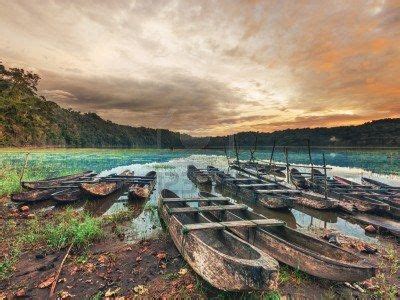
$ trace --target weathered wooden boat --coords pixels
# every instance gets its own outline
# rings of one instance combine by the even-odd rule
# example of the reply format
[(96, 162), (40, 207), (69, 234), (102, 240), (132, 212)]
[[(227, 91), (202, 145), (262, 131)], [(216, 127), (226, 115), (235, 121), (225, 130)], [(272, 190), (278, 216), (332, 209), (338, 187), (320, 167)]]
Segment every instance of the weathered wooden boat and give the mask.
[(359, 223), (361, 223), (365, 225), (372, 225), (381, 233), (388, 233), (393, 235), (397, 237), (400, 237), (400, 222), (395, 220), (385, 218), (385, 217), (378, 216), (366, 214), (355, 214), (350, 217)]
[(78, 187), (76, 188), (69, 188), (58, 191), (52, 194), (51, 197), (53, 200), (60, 204), (65, 204), (75, 202), (81, 200), (83, 195), (82, 190)]
[(234, 163), (230, 164), (230, 167), (235, 170), (239, 170), (243, 168), (245, 168), (249, 169), (253, 171), (259, 175), (264, 175), (268, 174), (273, 175), (277, 177), (282, 177), (282, 178), (286, 176), (283, 170), (285, 170), (285, 167), (275, 166), (277, 165), (271, 164), (272, 165), (266, 164), (262, 164), (255, 162), (247, 162), (243, 163), (239, 163), (241, 164)]
[[(213, 286), (221, 290), (228, 291), (267, 290), (276, 284), (278, 265), (277, 261), (258, 249), (234, 235), (225, 229), (245, 225), (247, 229), (252, 226), (258, 226), (254, 223), (234, 222), (216, 223), (212, 222), (204, 216), (201, 207), (189, 207), (186, 202), (201, 202), (201, 198), (190, 199), (186, 198), (182, 199), (169, 190), (163, 190), (158, 201), (158, 208), (160, 216), (165, 223), (174, 242), (183, 257), (196, 273)], [(210, 209), (214, 210), (225, 211), (245, 209), (245, 205), (224, 205), (223, 209), (216, 207)]]
[(39, 187), (45, 187), (58, 186), (62, 184), (63, 182), (81, 178), (86, 177), (88, 177), (96, 175), (96, 174), (91, 171), (85, 171), (83, 172), (69, 175), (65, 176), (58, 177), (41, 180), (35, 181), (22, 181), (21, 184), (23, 188), (30, 189), (35, 189)]
[(296, 188), (303, 189), (308, 189), (308, 186), (306, 178), (302, 175), (298, 169), (294, 168), (293, 167), (290, 171), (289, 176), (290, 174), (290, 179), (292, 183)]
[(358, 191), (354, 192), (354, 190), (352, 191), (351, 187), (341, 182), (331, 178), (326, 178), (326, 183), (324, 176), (320, 176), (318, 171), (313, 171), (317, 173), (315, 173), (313, 179), (309, 179), (308, 182), (310, 189), (315, 192), (324, 195), (325, 193), (329, 196), (339, 201), (339, 207), (346, 211), (351, 211), (355, 210), (361, 212), (377, 213), (389, 210), (389, 206), (382, 202), (372, 198), (364, 195)]
[(293, 197), (291, 197), (291, 191), (284, 189), (277, 189), (277, 185), (273, 183), (269, 183), (265, 182), (260, 179), (250, 178), (235, 178), (228, 174), (222, 173), (216, 173), (216, 182), (225, 189), (229, 190), (245, 201), (249, 201), (253, 203), (257, 202), (266, 207), (272, 209), (279, 209), (281, 210), (293, 208)]
[(189, 165), (187, 169), (187, 175), (190, 180), (196, 184), (201, 185), (211, 185), (212, 183), (210, 176), (205, 172), (202, 170), (200, 170), (193, 165)]
[(56, 190), (57, 189), (39, 189), (37, 190), (31, 190), (24, 192), (13, 194), (11, 196), (11, 200), (14, 202), (33, 203), (47, 200), (51, 199), (52, 195)]
[(124, 183), (121, 179), (120, 181), (101, 181), (95, 182), (81, 183), (80, 186), (81, 190), (85, 193), (92, 196), (97, 197), (104, 197), (109, 195), (115, 192), (123, 187)]
[(292, 202), (299, 205), (311, 208), (318, 210), (334, 210), (338, 208), (338, 201), (331, 198), (326, 198), (314, 192), (307, 190), (297, 190), (296, 185), (288, 183), (282, 180), (277, 180), (273, 175), (269, 174), (260, 175), (251, 170), (243, 168), (241, 168), (237, 171), (253, 176), (254, 176), (264, 181), (274, 185), (276, 189), (284, 190), (291, 193)]
[(361, 180), (363, 184), (370, 186), (377, 189), (382, 189), (386, 191), (396, 193), (394, 194), (400, 193), (400, 187), (396, 186), (394, 186), (381, 182), (380, 181), (365, 177), (361, 177)]
[(152, 172), (147, 173), (145, 177), (148, 181), (141, 181), (134, 183), (129, 187), (128, 192), (128, 196), (130, 200), (147, 199), (151, 194), (154, 188), (156, 180), (156, 172), (154, 171), (150, 171)]
[[(229, 228), (229, 230), (279, 261), (292, 267), (303, 271), (314, 276), (331, 280), (345, 282), (356, 282), (364, 280), (374, 276), (376, 270), (372, 263), (353, 253), (310, 235), (290, 228), (282, 224), (273, 224), (269, 226), (262, 225), (252, 228), (252, 230), (240, 228)], [(208, 211), (204, 214), (212, 221), (228, 222), (233, 221), (251, 221), (255, 219), (259, 220), (265, 217), (245, 209), (241, 210), (227, 211), (223, 214), (213, 211)], [(202, 206), (206, 205), (217, 206), (229, 205), (229, 201), (206, 201), (201, 203)], [(206, 199), (212, 199), (216, 196), (206, 193), (200, 193)]]

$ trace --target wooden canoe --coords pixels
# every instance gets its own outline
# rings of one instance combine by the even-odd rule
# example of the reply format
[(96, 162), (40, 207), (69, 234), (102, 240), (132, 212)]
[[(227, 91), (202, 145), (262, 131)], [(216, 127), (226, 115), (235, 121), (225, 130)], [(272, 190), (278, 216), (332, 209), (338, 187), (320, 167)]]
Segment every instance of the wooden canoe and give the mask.
[(149, 181), (145, 182), (141, 182), (135, 183), (130, 186), (128, 190), (128, 198), (131, 200), (147, 199), (151, 194), (154, 188), (156, 180), (156, 176), (157, 176), (155, 171), (148, 172), (145, 177), (149, 179)]
[(221, 173), (217, 173), (216, 176), (218, 184), (223, 188), (233, 193), (238, 197), (245, 201), (249, 201), (253, 203), (257, 202), (266, 207), (270, 209), (284, 210), (289, 209), (293, 207), (293, 198), (288, 195), (270, 192), (268, 191), (277, 186), (274, 184), (268, 183), (259, 179), (251, 178), (235, 178), (228, 174)]
[(68, 188), (63, 190), (56, 192), (52, 194), (52, 199), (56, 201), (57, 203), (62, 204), (70, 203), (78, 201), (82, 199), (83, 194), (81, 189), (79, 188)]
[[(356, 282), (365, 280), (375, 275), (376, 269), (371, 263), (359, 256), (308, 234), (292, 229), (286, 226), (258, 226), (252, 232), (247, 229), (239, 228), (230, 228), (229, 230), (241, 238), (247, 241), (274, 258), (278, 261), (317, 277), (336, 281), (347, 282)], [(249, 210), (240, 210), (236, 211), (228, 211), (223, 214), (210, 211), (204, 214), (212, 221), (233, 221), (261, 219), (266, 218)], [(205, 198), (216, 196), (208, 193), (200, 193)], [(211, 202), (205, 202), (201, 205), (209, 204)], [(222, 206), (222, 202), (218, 202), (218, 206)], [(229, 200), (224, 205), (230, 205)], [(212, 205), (217, 205), (211, 201)]]
[[(176, 246), (185, 260), (197, 274), (216, 288), (226, 291), (268, 290), (276, 284), (278, 264), (277, 261), (243, 240), (226, 230), (222, 225), (219, 229), (212, 226), (216, 223), (211, 223), (201, 212), (177, 213), (170, 213), (175, 209), (189, 208), (185, 202), (176, 202), (180, 200), (176, 194), (168, 190), (163, 190), (160, 195), (158, 202), (158, 207), (159, 215), (165, 223)], [(211, 228), (200, 230), (188, 230), (188, 227), (203, 227), (209, 223)], [(167, 202), (169, 198), (173, 202)]]
[(61, 185), (64, 181), (68, 181), (81, 178), (83, 177), (87, 177), (91, 175), (96, 175), (91, 171), (83, 171), (85, 172), (58, 177), (35, 181), (22, 181), (21, 184), (23, 188), (30, 189), (35, 189), (39, 187), (46, 187), (57, 186)]
[(290, 171), (290, 179), (293, 185), (300, 189), (307, 189), (308, 187), (308, 185), (305, 177), (301, 174), (299, 170), (295, 168), (292, 168)]
[(205, 172), (199, 169), (192, 165), (189, 165), (187, 169), (187, 175), (190, 180), (196, 184), (201, 185), (211, 185), (212, 183), (210, 176)]
[(81, 190), (85, 193), (95, 197), (104, 197), (109, 195), (115, 192), (121, 188), (123, 187), (124, 183), (123, 181), (114, 181), (110, 182), (102, 181), (101, 182), (87, 183), (81, 183), (80, 186)]
[(362, 177), (361, 179), (363, 184), (368, 185), (374, 188), (379, 188), (396, 193), (400, 193), (400, 187), (398, 186), (392, 186), (385, 183), (381, 182), (380, 181), (365, 177)]
[(24, 192), (13, 194), (11, 196), (11, 200), (14, 202), (33, 203), (47, 200), (51, 199), (52, 195), (56, 190), (57, 189), (41, 189), (39, 190), (31, 190)]

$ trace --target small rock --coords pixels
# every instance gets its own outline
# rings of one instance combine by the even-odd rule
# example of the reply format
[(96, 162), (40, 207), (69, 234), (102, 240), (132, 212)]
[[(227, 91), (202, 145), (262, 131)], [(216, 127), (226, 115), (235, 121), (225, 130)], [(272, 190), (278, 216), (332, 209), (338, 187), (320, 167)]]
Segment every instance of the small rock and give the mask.
[(35, 255), (36, 259), (41, 259), (45, 258), (46, 254), (43, 252), (44, 253), (39, 253)]
[(26, 292), (25, 289), (21, 288), (23, 289), (18, 290), (15, 294), (15, 297), (24, 297), (26, 296)]
[(29, 212), (29, 206), (25, 205), (23, 206), (21, 206), (20, 209), (21, 212)]
[(187, 273), (187, 269), (185, 268), (181, 268), (178, 273), (179, 275), (183, 276)]
[(365, 227), (364, 230), (368, 233), (375, 233), (377, 232), (376, 228), (372, 225), (369, 225)]
[(30, 219), (34, 219), (35, 217), (35, 215), (31, 213), (32, 214), (27, 214), (25, 217), (25, 218)]
[(365, 248), (360, 251), (367, 254), (373, 254), (377, 252), (378, 251), (377, 248), (371, 246), (367, 244), (365, 244), (364, 247)]

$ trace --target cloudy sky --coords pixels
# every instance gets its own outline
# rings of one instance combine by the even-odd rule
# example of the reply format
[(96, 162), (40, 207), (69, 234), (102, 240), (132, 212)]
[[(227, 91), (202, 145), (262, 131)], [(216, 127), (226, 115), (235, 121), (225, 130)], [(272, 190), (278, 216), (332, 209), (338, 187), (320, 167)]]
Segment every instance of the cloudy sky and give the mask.
[(289, 128), (358, 124), (374, 119), (400, 116), (400, 0), (344, 1), (220, 1), (188, 1), (110, 0), (106, 1), (22, 0), (0, 0), (0, 59), (8, 66), (21, 66), (41, 74), (40, 93), (63, 106), (82, 111), (93, 111), (105, 118), (121, 124), (166, 128), (196, 135), (217, 135), (248, 130), (271, 131)]

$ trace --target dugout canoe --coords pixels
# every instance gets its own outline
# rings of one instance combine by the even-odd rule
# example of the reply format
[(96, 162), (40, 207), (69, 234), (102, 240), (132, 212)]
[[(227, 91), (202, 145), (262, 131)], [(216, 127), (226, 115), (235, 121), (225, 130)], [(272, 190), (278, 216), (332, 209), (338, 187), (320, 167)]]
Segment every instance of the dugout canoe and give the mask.
[(290, 179), (292, 183), (296, 188), (303, 189), (307, 189), (308, 187), (308, 185), (305, 177), (301, 174), (299, 170), (295, 168), (292, 168), (289, 173)]
[(216, 181), (222, 188), (228, 190), (245, 201), (249, 201), (253, 203), (257, 202), (270, 209), (281, 210), (287, 210), (293, 207), (293, 197), (288, 193), (283, 190), (271, 190), (277, 187), (275, 184), (266, 182), (260, 179), (250, 178), (235, 178), (228, 174), (222, 173), (216, 173), (215, 175)]
[[(287, 197), (289, 197), (289, 201), (291, 199), (292, 203), (303, 206), (318, 210), (335, 210), (338, 206), (338, 201), (331, 198), (326, 199), (320, 195), (314, 192), (307, 190), (297, 190), (295, 184), (288, 183), (282, 180), (277, 180), (272, 174), (258, 175), (251, 170), (241, 168), (239, 171), (243, 173), (258, 177), (261, 180), (270, 184), (274, 184), (276, 189), (286, 191)], [(282, 194), (283, 197), (285, 194)]]
[(90, 195), (94, 197), (105, 197), (115, 192), (123, 187), (124, 183), (122, 180), (120, 181), (103, 181), (91, 183), (81, 183), (80, 185), (80, 189), (86, 194)]
[(205, 172), (203, 170), (199, 170), (198, 168), (193, 165), (189, 165), (187, 169), (187, 175), (190, 180), (196, 184), (201, 185), (211, 185), (212, 183), (210, 176)]
[(173, 241), (183, 257), (195, 272), (214, 287), (226, 291), (236, 291), (267, 290), (276, 285), (278, 264), (276, 260), (267, 255), (255, 247), (244, 241), (225, 229), (223, 225), (212, 223), (200, 212), (176, 212), (177, 210), (190, 209), (185, 202), (176, 202), (181, 200), (176, 194), (169, 190), (164, 189), (161, 193), (158, 202), (158, 208), (159, 214), (168, 229)]
[(56, 189), (42, 189), (38, 190), (31, 190), (24, 192), (13, 194), (11, 196), (11, 200), (14, 202), (29, 203), (33, 203), (47, 200), (51, 199), (53, 193), (56, 192)]
[(377, 180), (365, 177), (362, 177), (361, 180), (363, 184), (370, 186), (377, 189), (379, 188), (385, 190), (395, 193), (400, 193), (400, 187), (398, 186), (394, 186), (381, 182)]
[(78, 179), (84, 177), (94, 176), (95, 174), (91, 171), (85, 171), (83, 172), (69, 175), (41, 180), (35, 181), (22, 181), (21, 184), (23, 188), (31, 190), (40, 187), (46, 187), (57, 186), (61, 185), (64, 181), (70, 181), (76, 179)]
[(157, 176), (155, 171), (151, 171), (145, 175), (145, 178), (149, 181), (142, 181), (135, 183), (134, 183), (129, 187), (128, 192), (128, 196), (129, 200), (133, 200), (146, 199), (150, 196), (154, 188), (156, 180), (156, 176)]
[[(372, 263), (358, 255), (310, 235), (288, 227), (284, 225), (279, 226), (257, 226), (252, 230), (240, 228), (230, 228), (229, 230), (239, 237), (252, 244), (278, 261), (317, 277), (336, 281), (347, 282), (358, 282), (375, 276), (376, 270)], [(228, 211), (223, 214), (211, 211), (204, 214), (212, 221), (235, 221), (252, 220), (266, 218), (249, 210), (240, 210), (236, 211)], [(201, 205), (216, 205), (220, 206), (224, 205), (221, 201), (217, 203), (208, 200)], [(209, 199), (216, 196), (209, 193), (201, 192), (201, 196)], [(229, 201), (225, 201), (225, 205), (229, 205)]]
[(82, 191), (79, 187), (77, 188), (69, 188), (59, 191), (56, 192), (51, 195), (51, 198), (55, 201), (60, 204), (65, 204), (75, 202), (81, 200), (83, 195)]

